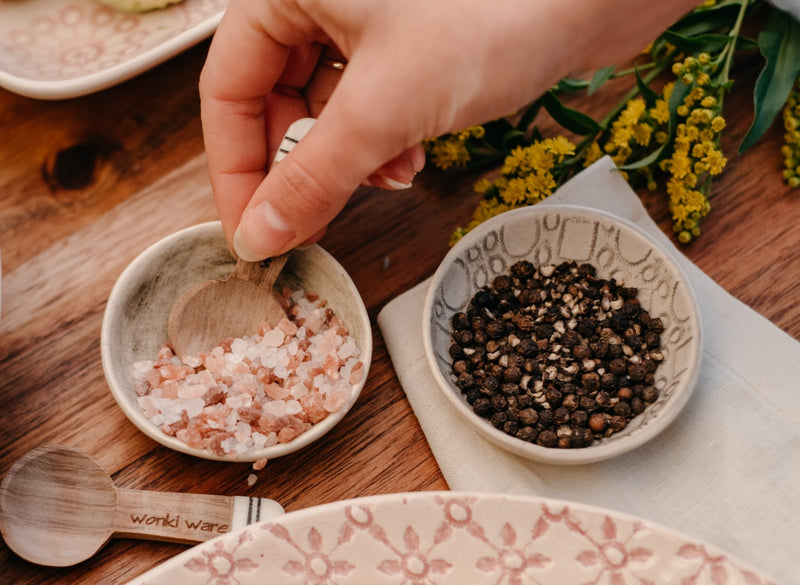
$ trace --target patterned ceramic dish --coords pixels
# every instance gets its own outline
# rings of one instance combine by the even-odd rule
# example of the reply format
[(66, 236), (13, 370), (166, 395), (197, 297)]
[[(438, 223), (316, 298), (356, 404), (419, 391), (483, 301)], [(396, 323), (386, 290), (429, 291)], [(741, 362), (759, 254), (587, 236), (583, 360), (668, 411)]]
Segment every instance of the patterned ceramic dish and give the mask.
[(755, 570), (714, 547), (641, 519), (585, 505), (532, 497), (446, 492), (422, 492), (373, 496), (319, 506), (246, 527), (190, 549), (131, 581), (128, 585), (204, 585), (210, 583), (232, 585), (319, 583), (343, 585), (356, 584), (495, 585), (499, 584), (582, 585), (616, 583), (663, 585), (690, 583), (697, 585), (779, 585)]
[(192, 447), (172, 435), (168, 435), (142, 411), (135, 388), (134, 363), (144, 360), (153, 360), (167, 340), (167, 319), (172, 306), (182, 293), (196, 285), (210, 280), (228, 278), (236, 261), (228, 250), (220, 222), (208, 222), (179, 231), (157, 242), (141, 253), (120, 275), (110, 294), (103, 320), (101, 335), (101, 355), (104, 372), (112, 394), (128, 418), (148, 436), (170, 448), (202, 458), (226, 461), (255, 461), (283, 456), (308, 445), (328, 432), (345, 416), (357, 399), (367, 379), (372, 353), (372, 339), (369, 318), (358, 290), (342, 266), (329, 254), (319, 246), (293, 251), (275, 286), (318, 294), (345, 324), (359, 351), (358, 358), (363, 366), (363, 373), (343, 406), (292, 440), (258, 448), (254, 446), (242, 453), (216, 454), (210, 450)]
[(133, 77), (166, 60), (209, 36), (216, 29), (229, 0), (190, 0), (159, 10), (138, 14), (122, 12), (89, 0), (0, 0), (0, 86), (20, 94), (41, 99), (64, 99), (88, 94), (106, 88)]
[[(462, 239), (451, 249), (432, 278), (423, 310), (423, 339), (428, 360), (437, 384), (449, 402), (477, 432), (497, 445), (528, 459), (555, 464), (580, 464), (598, 461), (622, 454), (652, 439), (676, 417), (687, 402), (697, 380), (702, 354), (701, 326), (698, 305), (688, 280), (673, 258), (655, 241), (632, 224), (605, 213), (577, 206), (546, 204), (506, 212), (485, 222)], [(655, 371), (655, 386), (658, 390), (658, 399), (628, 423), (623, 430), (584, 447), (560, 448), (541, 446), (506, 433), (475, 413), (456, 384), (451, 371), (453, 361), (450, 354), (453, 313), (464, 310), (476, 292), (521, 259), (526, 259), (538, 267), (569, 261), (593, 264), (599, 278), (614, 278), (624, 286), (639, 288), (638, 298), (651, 317), (660, 317), (665, 327), (661, 337), (663, 360)], [(574, 377), (576, 383), (583, 378), (581, 373)]]

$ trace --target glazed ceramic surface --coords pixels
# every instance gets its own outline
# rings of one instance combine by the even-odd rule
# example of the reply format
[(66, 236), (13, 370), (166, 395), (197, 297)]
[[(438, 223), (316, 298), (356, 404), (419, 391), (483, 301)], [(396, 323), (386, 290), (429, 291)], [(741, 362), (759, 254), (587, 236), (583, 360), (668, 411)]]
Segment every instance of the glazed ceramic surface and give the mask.
[(671, 585), (682, 582), (697, 585), (778, 585), (773, 581), (720, 550), (644, 520), (585, 505), (531, 497), (449, 492), (421, 492), (374, 496), (323, 505), (250, 526), (192, 548), (132, 581), (129, 585), (262, 585), (326, 584), (423, 585)]
[(173, 56), (214, 33), (229, 0), (187, 0), (164, 9), (138, 14), (119, 11), (89, 0), (0, 0), (0, 86), (27, 96), (46, 99), (61, 99), (79, 96), (109, 87), (134, 76)]
[[(557, 464), (583, 464), (606, 459), (626, 452), (653, 438), (677, 416), (686, 403), (696, 383), (702, 355), (701, 322), (696, 298), (685, 275), (670, 255), (649, 236), (628, 222), (605, 213), (577, 206), (548, 204), (523, 208), (504, 213), (485, 222), (469, 233), (451, 249), (433, 276), (423, 311), (423, 337), (427, 357), (437, 384), (452, 406), (483, 436), (497, 445), (528, 459)], [(584, 448), (562, 449), (543, 447), (511, 436), (493, 427), (487, 420), (476, 415), (454, 383), (450, 372), (452, 360), (449, 355), (452, 314), (465, 309), (476, 292), (520, 259), (526, 259), (539, 266), (569, 261), (594, 264), (600, 278), (614, 278), (625, 286), (638, 288), (641, 305), (654, 317), (661, 317), (665, 327), (662, 337), (663, 360), (656, 372), (656, 386), (659, 390), (659, 399), (631, 421), (624, 430)]]
[(166, 434), (145, 416), (138, 403), (134, 387), (133, 364), (138, 361), (154, 359), (160, 349), (167, 341), (167, 319), (172, 306), (184, 291), (209, 280), (228, 278), (236, 262), (228, 249), (220, 222), (209, 222), (182, 230), (154, 244), (139, 255), (120, 275), (110, 294), (104, 316), (101, 334), (101, 355), (104, 372), (112, 394), (128, 418), (141, 430), (155, 440), (173, 449), (203, 458), (227, 461), (254, 461), (282, 456), (302, 448), (325, 434), (346, 415), (358, 397), (367, 379), (372, 351), (371, 329), (366, 309), (358, 291), (347, 273), (335, 259), (319, 246), (293, 252), (276, 283), (276, 287), (317, 293), (347, 326), (350, 334), (356, 341), (364, 368), (364, 374), (344, 406), (291, 441), (258, 449), (252, 449), (242, 454), (218, 456), (208, 451), (191, 447), (174, 437)]

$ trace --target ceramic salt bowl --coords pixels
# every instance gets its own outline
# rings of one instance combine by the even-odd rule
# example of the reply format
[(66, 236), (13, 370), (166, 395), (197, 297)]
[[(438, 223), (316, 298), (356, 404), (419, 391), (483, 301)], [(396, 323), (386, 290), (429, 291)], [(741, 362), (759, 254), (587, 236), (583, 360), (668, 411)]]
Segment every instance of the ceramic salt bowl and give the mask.
[[(629, 222), (600, 211), (569, 205), (545, 204), (513, 210), (488, 220), (466, 235), (449, 251), (432, 278), (423, 309), (423, 339), (428, 362), (437, 384), (447, 401), (472, 428), (494, 444), (527, 459), (552, 464), (587, 464), (623, 454), (653, 439), (678, 416), (690, 397), (697, 380), (702, 354), (701, 320), (695, 295), (685, 274), (668, 251), (651, 237)], [(598, 434), (585, 446), (557, 447), (540, 445), (528, 428), (528, 437), (519, 438), (513, 428), (499, 428), (488, 419), (477, 414), (456, 382), (451, 354), (454, 313), (465, 311), (476, 292), (492, 284), (496, 276), (509, 273), (511, 266), (521, 260), (529, 260), (537, 269), (571, 262), (594, 265), (597, 278), (615, 281), (625, 287), (638, 289), (637, 299), (651, 318), (659, 318), (663, 324), (660, 340), (662, 358), (649, 383), (657, 389), (658, 398), (652, 403), (652, 394), (644, 411), (629, 420), (624, 429), (608, 436)], [(533, 373), (524, 383), (523, 393), (538, 395), (536, 408), (542, 409), (541, 381), (537, 387), (536, 380), (556, 373), (552, 369), (551, 374)], [(595, 359), (596, 372), (603, 373), (609, 364)], [(571, 378), (579, 386), (584, 382), (582, 369)], [(564, 318), (561, 324), (570, 327), (570, 319)], [(547, 405), (552, 412), (559, 404)], [(568, 411), (576, 410), (573, 402)]]
[(167, 342), (167, 321), (171, 307), (183, 292), (204, 281), (228, 278), (236, 261), (228, 249), (220, 222), (208, 222), (179, 231), (157, 242), (140, 254), (120, 275), (110, 294), (104, 316), (101, 335), (101, 354), (104, 373), (113, 396), (128, 418), (149, 437), (172, 449), (206, 459), (251, 462), (283, 456), (306, 446), (324, 435), (345, 416), (357, 399), (366, 381), (372, 354), (371, 328), (367, 312), (359, 293), (346, 271), (330, 254), (317, 245), (293, 252), (276, 283), (276, 288), (318, 294), (345, 324), (358, 349), (357, 357), (363, 366), (363, 374), (342, 407), (291, 440), (261, 447), (254, 445), (242, 452), (216, 453), (209, 449), (194, 447), (162, 430), (161, 426), (146, 416), (140, 404), (134, 373), (134, 363), (155, 359), (159, 351)]

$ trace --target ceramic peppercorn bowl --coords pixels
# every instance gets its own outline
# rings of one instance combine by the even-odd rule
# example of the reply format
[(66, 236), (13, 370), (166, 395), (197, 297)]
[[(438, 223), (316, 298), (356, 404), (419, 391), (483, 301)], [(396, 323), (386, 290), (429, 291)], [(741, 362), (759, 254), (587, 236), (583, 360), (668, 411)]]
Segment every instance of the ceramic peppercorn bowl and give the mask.
[[(101, 355), (104, 372), (112, 394), (128, 418), (146, 435), (170, 448), (202, 458), (225, 461), (254, 462), (289, 454), (321, 438), (348, 413), (365, 385), (372, 354), (371, 326), (362, 298), (345, 269), (319, 245), (293, 251), (274, 287), (303, 297), (293, 306), (302, 318), (265, 332), (259, 345), (237, 341), (198, 364), (183, 365), (175, 356), (165, 360), (158, 357), (168, 343), (167, 324), (170, 308), (185, 291), (208, 280), (228, 278), (236, 262), (226, 244), (220, 222), (209, 222), (178, 231), (146, 248), (120, 275), (107, 302), (101, 333)], [(342, 322), (348, 333), (341, 333)]]
[(618, 456), (654, 438), (680, 414), (696, 384), (702, 355), (701, 321), (696, 297), (683, 271), (663, 247), (633, 224), (606, 213), (578, 206), (549, 204), (516, 209), (492, 218), (471, 231), (450, 250), (432, 278), (423, 309), (423, 341), (431, 370), (448, 403), (481, 435), (498, 446), (527, 459), (554, 464), (585, 464)]

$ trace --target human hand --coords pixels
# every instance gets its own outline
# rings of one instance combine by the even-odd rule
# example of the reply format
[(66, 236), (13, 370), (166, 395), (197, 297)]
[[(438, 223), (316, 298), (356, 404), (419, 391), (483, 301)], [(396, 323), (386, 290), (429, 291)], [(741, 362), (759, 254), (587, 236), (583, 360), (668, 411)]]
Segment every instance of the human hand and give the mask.
[[(230, 246), (244, 260), (258, 260), (318, 239), (360, 184), (397, 188), (407, 185), (424, 164), (421, 140), (503, 116), (524, 105), (569, 71), (592, 69), (630, 56), (697, 1), (677, 0), (654, 4), (643, 11), (638, 0), (617, 0), (613, 3), (594, 0), (506, 0), (500, 5), (482, 0), (346, 0), (306, 2), (302, 0), (232, 0), (215, 36), (200, 81), (203, 128), (213, 193)], [(266, 164), (292, 120), (311, 115), (318, 120), (309, 133), (283, 162), (266, 174)], [(330, 66), (347, 59), (344, 70)]]

